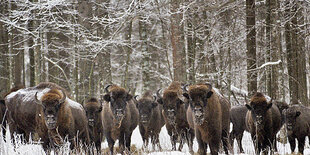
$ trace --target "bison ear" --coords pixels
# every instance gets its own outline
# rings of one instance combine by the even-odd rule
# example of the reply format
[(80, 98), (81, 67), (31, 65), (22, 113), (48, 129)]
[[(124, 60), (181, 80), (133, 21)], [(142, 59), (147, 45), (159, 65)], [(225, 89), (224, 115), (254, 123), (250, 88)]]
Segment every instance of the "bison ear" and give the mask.
[(103, 97), (104, 100), (108, 102), (112, 101), (111, 100), (110, 94), (105, 94)]
[(183, 96), (188, 99), (189, 99), (189, 94), (187, 93), (183, 93)]
[(100, 113), (102, 110), (103, 109), (102, 106), (100, 106), (97, 112)]
[(252, 108), (249, 104), (245, 104), (245, 105), (247, 108), (247, 109), (251, 111), (252, 109)]
[(207, 94), (207, 98), (210, 98), (212, 96), (213, 92), (211, 91), (210, 90)]
[(5, 101), (4, 100), (0, 100), (0, 104), (1, 104), (5, 105)]
[(272, 106), (272, 102), (267, 105), (267, 109), (270, 109)]
[(130, 94), (127, 94), (126, 99), (126, 101), (128, 101), (132, 99), (134, 97)]
[(162, 105), (163, 105), (163, 100), (164, 99), (160, 98), (156, 100), (158, 101), (157, 102)]
[(299, 115), (300, 117), (301, 112), (299, 111), (297, 111), (296, 114), (295, 118), (296, 116), (296, 119)]

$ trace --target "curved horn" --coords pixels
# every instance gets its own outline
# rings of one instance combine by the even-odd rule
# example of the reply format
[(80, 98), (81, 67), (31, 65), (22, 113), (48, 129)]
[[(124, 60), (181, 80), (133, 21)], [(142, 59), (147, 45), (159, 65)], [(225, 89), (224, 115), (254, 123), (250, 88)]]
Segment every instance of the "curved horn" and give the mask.
[(157, 97), (154, 95), (153, 94), (154, 101), (152, 102), (156, 102), (157, 101)]
[(187, 86), (188, 88), (189, 84), (185, 84), (182, 88), (184, 92), (188, 92)]
[(61, 89), (63, 96), (59, 101), (59, 103), (64, 103), (66, 99), (66, 93), (62, 90)]
[(160, 93), (158, 93), (162, 90), (160, 89), (158, 89), (156, 93), (157, 97), (160, 98), (161, 98)]
[(110, 84), (106, 86), (105, 89), (106, 93), (110, 93), (109, 92), (108, 88), (113, 85), (111, 84)]
[(36, 92), (35, 95), (35, 99), (36, 103), (41, 104), (43, 103), (37, 98), (37, 93), (39, 92)]
[(137, 95), (135, 95), (134, 98), (134, 100), (138, 101), (137, 97), (139, 96)]
[(208, 92), (211, 91), (212, 87), (213, 86), (209, 83), (205, 83), (205, 85), (207, 85), (209, 87)]

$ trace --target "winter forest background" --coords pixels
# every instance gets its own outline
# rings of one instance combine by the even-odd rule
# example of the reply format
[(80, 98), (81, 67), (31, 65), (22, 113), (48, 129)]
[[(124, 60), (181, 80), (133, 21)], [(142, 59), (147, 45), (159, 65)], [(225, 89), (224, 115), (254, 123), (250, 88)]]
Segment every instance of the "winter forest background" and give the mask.
[(275, 99), (284, 100), (290, 103), (296, 103), (309, 104), (310, 86), (310, 0), (282, 0), (194, 0), (85, 0), (0, 0), (0, 83), (1, 96), (5, 94), (9, 89), (17, 85), (33, 86), (43, 81), (53, 81), (71, 92), (74, 99), (80, 102), (93, 96), (98, 97), (104, 93), (104, 88), (107, 84), (114, 83), (131, 90), (132, 94), (139, 94), (149, 89), (154, 91), (160, 88), (165, 89), (174, 79), (189, 84), (208, 81), (221, 90), (231, 100), (232, 104), (244, 104), (241, 100), (248, 94), (258, 91), (262, 92)]

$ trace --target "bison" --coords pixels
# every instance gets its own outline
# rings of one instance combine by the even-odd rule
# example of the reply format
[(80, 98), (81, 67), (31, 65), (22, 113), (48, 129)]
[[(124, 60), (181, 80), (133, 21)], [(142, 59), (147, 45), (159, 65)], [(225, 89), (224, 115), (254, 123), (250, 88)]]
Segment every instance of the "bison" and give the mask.
[(100, 102), (95, 98), (90, 98), (83, 106), (86, 112), (86, 114), (88, 121), (89, 133), (91, 142), (94, 143), (98, 153), (100, 154), (101, 150), (101, 143), (103, 139), (103, 123), (102, 125), (103, 112), (102, 110), (103, 108), (101, 100)]
[(264, 95), (264, 94), (257, 92), (252, 97), (250, 101), (250, 103), (246, 104), (248, 111), (246, 115), (246, 126), (251, 134), (252, 139), (255, 146), (255, 150), (258, 155), (262, 150), (263, 152), (264, 153), (268, 153), (268, 147), (273, 153), (273, 147), (277, 147), (275, 145), (276, 135), (279, 130), (280, 130), (281, 126), (281, 116), (279, 108), (274, 104), (273, 105), (272, 101), (267, 102), (267, 100)]
[(33, 87), (25, 88), (9, 94), (5, 98), (5, 100), (8, 111), (8, 120), (11, 132), (24, 133), (27, 139), (30, 134), (37, 132), (43, 143), (43, 146), (45, 150), (55, 145), (62, 144), (64, 138), (68, 137), (71, 142), (71, 148), (77, 145), (75, 140), (79, 139), (88, 144), (89, 142), (89, 137), (86, 114), (82, 106), (78, 103), (66, 97), (67, 95), (66, 91), (62, 88), (54, 83), (45, 82)]
[(230, 137), (230, 145), (231, 143), (233, 147), (233, 141), (235, 137), (236, 139), (239, 147), (239, 151), (242, 153), (244, 153), (244, 151), (242, 145), (242, 140), (243, 134), (246, 129), (245, 120), (247, 111), (248, 111), (247, 107), (243, 105), (235, 105), (237, 106), (233, 106), (230, 110), (230, 121), (233, 125), (232, 132), (231, 130)]
[(225, 153), (228, 154), (228, 150), (230, 150), (230, 147), (228, 139), (229, 133), (230, 124), (229, 119), (229, 113), (230, 105), (228, 101), (217, 89), (213, 89), (211, 84), (207, 83), (202, 83), (198, 84), (189, 86), (188, 92), (183, 95), (188, 98), (190, 107), (187, 113), (192, 115), (187, 118), (189, 118), (188, 122), (193, 122), (190, 124), (193, 124), (195, 129), (195, 135), (199, 145), (198, 154), (206, 154), (207, 149), (207, 145), (210, 145), (211, 155), (218, 154), (221, 143), (223, 144)]
[(132, 131), (136, 128), (138, 124), (139, 114), (135, 104), (133, 103), (132, 95), (123, 88), (116, 85), (108, 85), (105, 89), (106, 93), (104, 96), (104, 100), (108, 103), (104, 103), (103, 108), (103, 128), (104, 134), (107, 139), (109, 148), (112, 155), (113, 153), (114, 143), (118, 138), (121, 152), (124, 153), (125, 149), (130, 152), (131, 139)]
[[(248, 111), (247, 107), (243, 105), (235, 105), (237, 106), (233, 106), (230, 111), (230, 120), (233, 125), (233, 128), (230, 134), (230, 144), (234, 144), (233, 143), (234, 138), (236, 138), (239, 147), (239, 151), (242, 153), (244, 153), (244, 152), (241, 141), (242, 141), (243, 133), (245, 130), (248, 131), (246, 128), (245, 120), (247, 111)], [(279, 108), (281, 115), (281, 126), (283, 125), (284, 121), (284, 116), (282, 111), (288, 108), (288, 104), (284, 102), (280, 101), (273, 101), (274, 104)], [(276, 145), (276, 144), (274, 145), (275, 147)], [(276, 147), (274, 148), (277, 149)]]
[(303, 154), (305, 142), (305, 138), (306, 136), (310, 137), (310, 109), (302, 105), (292, 105), (285, 111), (286, 123), (287, 127), (287, 131), (288, 139), (290, 144), (291, 152), (293, 153), (295, 149), (296, 145), (295, 140), (296, 138), (298, 142), (298, 152), (302, 154)]
[(158, 103), (163, 105), (163, 109), (162, 113), (164, 118), (167, 130), (171, 140), (172, 146), (172, 150), (176, 150), (176, 142), (179, 141), (180, 143), (179, 148), (178, 148), (180, 152), (186, 139), (187, 142), (191, 153), (192, 151), (193, 153), (193, 147), (194, 131), (189, 125), (187, 121), (185, 99), (183, 95), (183, 91), (180, 83), (174, 80), (164, 92), (162, 97), (159, 93), (159, 91), (157, 91)]
[(136, 105), (138, 109), (139, 113), (139, 127), (140, 133), (142, 137), (144, 145), (144, 147), (147, 147), (148, 145), (149, 138), (151, 138), (151, 142), (153, 146), (153, 150), (154, 149), (156, 144), (161, 151), (161, 147), (159, 143), (159, 134), (161, 130), (165, 123), (161, 112), (162, 110), (162, 105), (158, 105), (157, 100), (156, 102), (156, 97), (152, 95), (151, 91), (146, 91), (140, 99), (137, 99), (135, 95), (135, 97)]

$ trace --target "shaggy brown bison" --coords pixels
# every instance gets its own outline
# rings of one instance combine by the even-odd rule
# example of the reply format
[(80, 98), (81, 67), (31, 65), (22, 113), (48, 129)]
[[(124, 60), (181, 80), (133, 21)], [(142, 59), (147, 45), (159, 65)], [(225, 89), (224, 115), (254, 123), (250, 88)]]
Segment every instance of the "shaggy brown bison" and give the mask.
[(198, 154), (202, 154), (205, 155), (207, 150), (207, 145), (210, 145), (211, 155), (218, 154), (221, 143), (223, 144), (225, 153), (227, 154), (230, 147), (228, 139), (230, 125), (229, 118), (229, 113), (230, 105), (227, 99), (225, 99), (220, 92), (216, 89), (212, 88), (211, 84), (205, 83), (207, 84), (198, 84), (189, 86), (188, 94), (184, 94), (188, 99), (190, 104), (191, 116), (189, 122), (193, 122), (195, 129), (195, 135), (199, 145)]
[(176, 142), (179, 141), (180, 143), (178, 150), (181, 151), (183, 146), (184, 142), (187, 141), (190, 151), (191, 152), (193, 152), (193, 148), (192, 148), (194, 136), (194, 132), (192, 128), (191, 129), (187, 121), (186, 112), (185, 99), (183, 95), (183, 91), (180, 83), (175, 81), (171, 83), (169, 87), (164, 91), (163, 96), (162, 98), (158, 91), (157, 94), (158, 100), (158, 103), (163, 105), (163, 109), (162, 113), (164, 118), (167, 130), (171, 140), (172, 146), (172, 150), (176, 150)]
[(298, 142), (298, 152), (302, 154), (303, 154), (305, 142), (305, 138), (306, 136), (310, 137), (310, 109), (304, 106), (300, 105), (292, 105), (284, 112), (286, 117), (287, 131), (288, 139), (290, 144), (291, 152), (293, 153), (295, 149), (296, 145), (295, 140), (296, 138)]
[(43, 143), (43, 147), (47, 149), (55, 144), (61, 144), (67, 135), (70, 142), (71, 140), (72, 147), (76, 146), (76, 138), (86, 143), (89, 143), (89, 139), (86, 114), (82, 106), (68, 98), (63, 88), (53, 83), (46, 82), (48, 83), (41, 83), (34, 87), (25, 88), (9, 94), (6, 96), (5, 100), (8, 111), (8, 120), (11, 132), (24, 133), (27, 139), (31, 133), (37, 132)]
[(104, 95), (104, 99), (107, 103), (103, 104), (103, 129), (105, 136), (107, 139), (111, 154), (113, 154), (114, 143), (118, 138), (121, 152), (123, 154), (126, 148), (126, 151), (130, 151), (131, 140), (131, 136), (133, 131), (137, 126), (139, 117), (138, 111), (132, 99), (132, 95), (123, 88), (116, 85), (109, 85), (105, 88), (106, 94)]
[(87, 102), (83, 104), (83, 106), (86, 112), (86, 114), (88, 121), (89, 133), (91, 142), (95, 144), (98, 153), (102, 152), (101, 151), (101, 143), (103, 139), (103, 126), (102, 122), (103, 114), (102, 108), (103, 109), (102, 103), (100, 102), (95, 98), (90, 98)]
[(151, 141), (153, 148), (154, 150), (156, 144), (161, 151), (161, 147), (159, 141), (159, 134), (161, 130), (165, 123), (161, 112), (162, 110), (162, 105), (158, 105), (156, 99), (157, 98), (152, 95), (151, 91), (146, 91), (140, 99), (137, 99), (135, 95), (136, 105), (137, 106), (139, 113), (139, 127), (140, 133), (142, 137), (145, 149), (148, 145), (149, 139), (150, 137)]
[(255, 146), (256, 153), (258, 154), (262, 151), (268, 154), (269, 148), (273, 153), (274, 145), (275, 147), (276, 133), (280, 130), (281, 126), (281, 115), (278, 107), (270, 101), (271, 102), (267, 102), (267, 100), (263, 94), (261, 93), (255, 93), (252, 97), (249, 104), (246, 104), (246, 108), (247, 107), (249, 111), (247, 112), (246, 119), (246, 126), (251, 134), (252, 139)]

